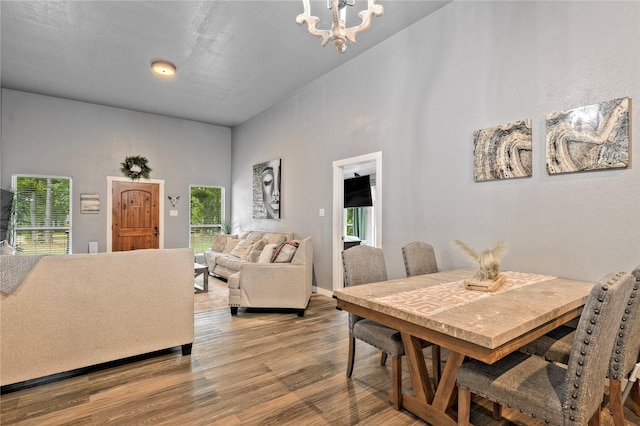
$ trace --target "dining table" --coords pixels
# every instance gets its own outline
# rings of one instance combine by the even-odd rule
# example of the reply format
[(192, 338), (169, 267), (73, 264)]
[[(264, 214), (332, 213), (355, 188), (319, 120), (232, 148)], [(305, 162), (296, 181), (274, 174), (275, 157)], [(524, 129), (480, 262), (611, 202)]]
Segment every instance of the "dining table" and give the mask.
[[(401, 393), (399, 409), (406, 409), (427, 422), (436, 425), (457, 425), (457, 394), (456, 381), (458, 368), (467, 356), (491, 364), (559, 326), (579, 316), (594, 283), (563, 278), (535, 273), (504, 271), (505, 281), (499, 288), (492, 292), (467, 289), (464, 280), (472, 280), (477, 269), (466, 268), (354, 286), (334, 290), (337, 308), (388, 326), (400, 332), (410, 373), (413, 394)], [(449, 350), (440, 381), (432, 383), (427, 368), (420, 338)]]

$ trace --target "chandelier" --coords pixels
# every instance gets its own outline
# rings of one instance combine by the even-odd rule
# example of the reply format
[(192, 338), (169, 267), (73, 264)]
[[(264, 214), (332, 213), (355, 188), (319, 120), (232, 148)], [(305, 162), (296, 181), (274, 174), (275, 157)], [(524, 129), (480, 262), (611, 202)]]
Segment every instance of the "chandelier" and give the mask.
[(306, 22), (310, 35), (321, 38), (323, 48), (329, 41), (333, 41), (337, 49), (338, 53), (343, 53), (347, 50), (346, 39), (355, 44), (355, 38), (356, 34), (366, 30), (370, 27), (372, 14), (378, 17), (383, 16), (384, 10), (383, 6), (376, 4), (376, 0), (367, 0), (368, 4), (368, 8), (359, 12), (358, 15), (361, 19), (361, 24), (347, 28), (345, 25), (346, 15), (346, 6), (353, 6), (356, 0), (327, 0), (327, 8), (332, 10), (332, 26), (330, 30), (317, 29), (316, 26), (320, 19), (316, 16), (310, 16), (310, 0), (302, 0), (304, 11), (295, 18), (298, 25), (302, 25)]

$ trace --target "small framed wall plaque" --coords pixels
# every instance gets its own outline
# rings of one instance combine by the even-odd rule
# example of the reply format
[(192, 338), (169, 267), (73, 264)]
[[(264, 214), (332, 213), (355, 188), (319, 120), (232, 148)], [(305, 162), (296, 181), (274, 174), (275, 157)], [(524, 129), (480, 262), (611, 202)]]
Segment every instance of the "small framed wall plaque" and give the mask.
[(98, 214), (100, 210), (100, 201), (99, 194), (80, 194), (80, 214)]

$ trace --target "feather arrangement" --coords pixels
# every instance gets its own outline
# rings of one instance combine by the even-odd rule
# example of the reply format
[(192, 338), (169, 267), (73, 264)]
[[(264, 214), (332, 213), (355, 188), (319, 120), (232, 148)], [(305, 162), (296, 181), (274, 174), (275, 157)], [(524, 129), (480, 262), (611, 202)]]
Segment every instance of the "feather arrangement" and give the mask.
[(460, 240), (455, 240), (454, 245), (469, 256), (471, 260), (478, 263), (479, 268), (475, 275), (473, 280), (465, 280), (465, 286), (470, 289), (485, 291), (492, 291), (498, 288), (503, 283), (505, 279), (504, 275), (500, 274), (500, 262), (507, 252), (506, 244), (500, 240), (493, 248), (483, 251), (479, 253)]

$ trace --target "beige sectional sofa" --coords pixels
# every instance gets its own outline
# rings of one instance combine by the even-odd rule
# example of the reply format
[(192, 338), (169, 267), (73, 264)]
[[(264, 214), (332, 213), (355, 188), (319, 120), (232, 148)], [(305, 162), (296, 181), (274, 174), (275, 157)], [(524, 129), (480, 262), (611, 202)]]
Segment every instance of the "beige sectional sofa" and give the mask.
[(211, 249), (207, 250), (204, 255), (204, 261), (209, 270), (210, 274), (227, 279), (232, 275), (240, 271), (242, 265), (250, 261), (256, 261), (264, 247), (268, 244), (278, 244), (293, 239), (293, 233), (281, 232), (271, 232), (246, 230), (233, 235), (214, 235)]
[[(44, 256), (38, 260), (12, 294), (0, 294), (0, 385), (7, 385), (181, 345), (184, 354), (189, 354), (194, 338), (194, 265), (193, 249), (162, 249), (127, 252)], [(2, 267), (8, 269), (18, 256), (3, 256)]]
[(311, 236), (300, 240), (291, 240), (281, 245), (277, 244), (266, 245), (256, 262), (246, 262), (241, 265), (240, 271), (230, 276), (228, 280), (229, 296), (229, 304), (232, 315), (238, 314), (238, 307), (255, 308), (284, 308), (297, 310), (299, 316), (303, 317), (312, 293), (313, 269), (313, 241)]

